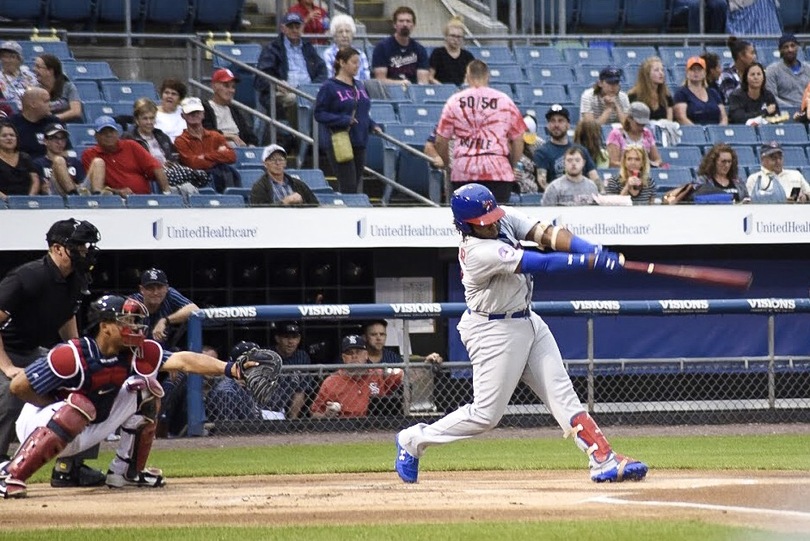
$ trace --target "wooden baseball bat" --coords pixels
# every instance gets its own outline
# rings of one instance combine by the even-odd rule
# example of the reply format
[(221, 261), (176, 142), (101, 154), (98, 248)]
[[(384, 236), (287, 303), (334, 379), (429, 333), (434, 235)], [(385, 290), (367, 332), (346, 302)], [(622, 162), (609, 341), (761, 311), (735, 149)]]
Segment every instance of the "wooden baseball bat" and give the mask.
[(629, 271), (673, 277), (703, 283), (744, 289), (748, 289), (753, 279), (752, 272), (711, 267), (684, 265), (673, 265), (625, 260), (624, 268)]

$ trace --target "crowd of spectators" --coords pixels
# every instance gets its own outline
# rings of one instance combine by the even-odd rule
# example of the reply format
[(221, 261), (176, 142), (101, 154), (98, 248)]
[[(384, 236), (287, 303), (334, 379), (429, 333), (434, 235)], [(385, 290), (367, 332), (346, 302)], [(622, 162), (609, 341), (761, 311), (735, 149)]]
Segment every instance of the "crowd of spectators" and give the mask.
[[(501, 202), (527, 193), (544, 193), (557, 178), (572, 183), (588, 177), (598, 194), (629, 195), (633, 205), (659, 202), (650, 169), (671, 167), (659, 149), (683, 144), (699, 146), (704, 159), (718, 140), (707, 133), (705, 141), (680, 141), (687, 128), (732, 125), (761, 126), (787, 122), (810, 123), (810, 64), (803, 62), (802, 47), (795, 35), (783, 32), (772, 62), (761, 42), (740, 37), (752, 31), (772, 32), (776, 4), (771, 0), (742, 3), (706, 2), (706, 30), (732, 33), (725, 43), (731, 62), (725, 65), (715, 51), (690, 55), (683, 64), (663, 55), (637, 59), (639, 64), (591, 66), (592, 85), (584, 87), (583, 70), (577, 71), (577, 85), (567, 85), (568, 102), (522, 102), (502, 84), (490, 87), (487, 63), (463, 46), (467, 29), (461, 17), (450, 17), (443, 29), (444, 43), (428, 51), (413, 35), (418, 20), (409, 6), (396, 7), (391, 16), (392, 34), (376, 43), (369, 59), (363, 47), (352, 48), (357, 28), (352, 16), (331, 13), (313, 0), (299, 0), (279, 19), (279, 36), (263, 45), (256, 68), (286, 84), (272, 88), (265, 77), (253, 78), (258, 110), (269, 114), (272, 94), (277, 117), (298, 130), (299, 98), (289, 88), (313, 83), (321, 85), (313, 110), (320, 127), (319, 142), (340, 193), (360, 191), (370, 134), (384, 129), (371, 115), (373, 100), (389, 96), (385, 86), (399, 85), (407, 95), (409, 85), (452, 85), (460, 89), (445, 105), (444, 112), (425, 148), (433, 167), (447, 171), (446, 190), (463, 181), (491, 182)], [(59, 57), (44, 53), (26, 62), (21, 45), (13, 41), (0, 42), (0, 92), (9, 114), (19, 160), (1, 166), (24, 170), (30, 158), (36, 183), (0, 181), (2, 197), (20, 193), (68, 195), (90, 193), (126, 195), (153, 192), (191, 194), (205, 187), (220, 193), (241, 185), (239, 156), (233, 148), (269, 146), (265, 122), (252, 122), (234, 100), (241, 75), (224, 67), (211, 73), (212, 95), (206, 99), (190, 97), (183, 81), (169, 78), (160, 83), (158, 104), (135, 95), (131, 120), (107, 117), (87, 118), (75, 83), (67, 78)], [(317, 205), (317, 198), (301, 179), (286, 174), (280, 159), (294, 157), (300, 144), (296, 138), (282, 136), (271, 156), (263, 154), (264, 175), (244, 193), (247, 203), (259, 205)], [(486, 87), (488, 94), (480, 103), (512, 103), (510, 133), (489, 138), (477, 137), (477, 125), (458, 102), (468, 92), (472, 104)], [(95, 125), (96, 145), (73, 150), (66, 123), (85, 122)], [(705, 173), (713, 166), (704, 162), (676, 165), (688, 167), (695, 183), (725, 182)], [(699, 3), (683, 0), (673, 4), (674, 13), (685, 13), (691, 31), (699, 19)], [(334, 150), (335, 134), (348, 129), (351, 152), (338, 160)], [(643, 148), (645, 168), (627, 168), (626, 159), (636, 160), (637, 149), (626, 155), (629, 147)], [(136, 141), (151, 159), (141, 161), (135, 152), (124, 140)], [(741, 197), (745, 182), (732, 199), (742, 203), (752, 198)], [(473, 148), (502, 140), (507, 143), (489, 148)], [(729, 136), (728, 148), (737, 155), (733, 136)], [(114, 158), (126, 150), (123, 166)], [(582, 159), (581, 171), (571, 163)], [(578, 118), (569, 112), (578, 104)], [(482, 67), (469, 71), (476, 60)], [(572, 147), (583, 152), (565, 154)]]

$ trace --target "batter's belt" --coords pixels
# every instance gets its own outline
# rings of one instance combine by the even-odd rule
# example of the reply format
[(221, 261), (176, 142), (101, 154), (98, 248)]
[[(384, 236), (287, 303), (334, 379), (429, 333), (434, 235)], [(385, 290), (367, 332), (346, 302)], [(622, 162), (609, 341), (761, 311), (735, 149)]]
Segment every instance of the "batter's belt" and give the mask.
[(467, 311), (468, 313), (475, 314), (480, 316), (485, 317), (489, 320), (512, 319), (519, 319), (528, 318), (530, 314), (530, 309), (526, 308), (522, 310), (513, 312), (497, 313), (489, 313), (474, 311), (468, 308)]

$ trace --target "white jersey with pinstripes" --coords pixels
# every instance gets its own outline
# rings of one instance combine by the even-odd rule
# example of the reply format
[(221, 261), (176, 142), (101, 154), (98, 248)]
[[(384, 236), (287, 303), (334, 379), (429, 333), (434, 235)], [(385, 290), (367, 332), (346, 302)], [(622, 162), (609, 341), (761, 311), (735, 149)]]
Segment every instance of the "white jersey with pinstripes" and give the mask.
[(524, 310), (530, 304), (533, 288), (533, 277), (529, 274), (518, 274), (514, 272), (521, 260), (522, 252), (519, 241), (524, 240), (534, 225), (538, 222), (510, 207), (501, 206), (505, 213), (501, 219), (498, 239), (483, 239), (465, 235), (458, 250), (466, 302), (469, 309), (482, 314), (513, 312)]

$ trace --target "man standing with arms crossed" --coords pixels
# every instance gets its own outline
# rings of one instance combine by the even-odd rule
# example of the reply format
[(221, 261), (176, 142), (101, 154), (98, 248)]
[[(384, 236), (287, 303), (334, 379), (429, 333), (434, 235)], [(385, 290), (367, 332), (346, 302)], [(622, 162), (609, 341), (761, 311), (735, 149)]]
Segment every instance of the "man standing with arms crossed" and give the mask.
[(523, 136), (527, 129), (521, 113), (512, 100), (504, 93), (488, 87), (489, 71), (487, 64), (479, 60), (474, 60), (467, 65), (466, 78), (469, 88), (455, 94), (445, 104), (437, 129), (435, 147), (445, 164), (449, 163), (449, 141), (454, 138), (452, 167), (450, 179), (454, 189), (466, 183), (474, 182), (486, 186), (495, 196), (498, 202), (507, 202), (515, 184), (514, 167), (522, 156), (524, 143)]
[[(82, 297), (90, 282), (90, 272), (95, 264), (100, 235), (93, 223), (70, 219), (55, 222), (47, 233), (48, 253), (45, 257), (25, 264), (10, 271), (0, 283), (0, 463), (7, 459), (15, 423), (24, 403), (9, 392), (10, 380), (27, 366), (46, 354), (48, 349), (61, 341), (79, 337), (76, 316)], [(51, 482), (54, 487), (83, 486), (95, 486), (103, 484), (105, 478), (103, 474), (84, 465), (80, 457), (68, 457), (57, 461)]]

